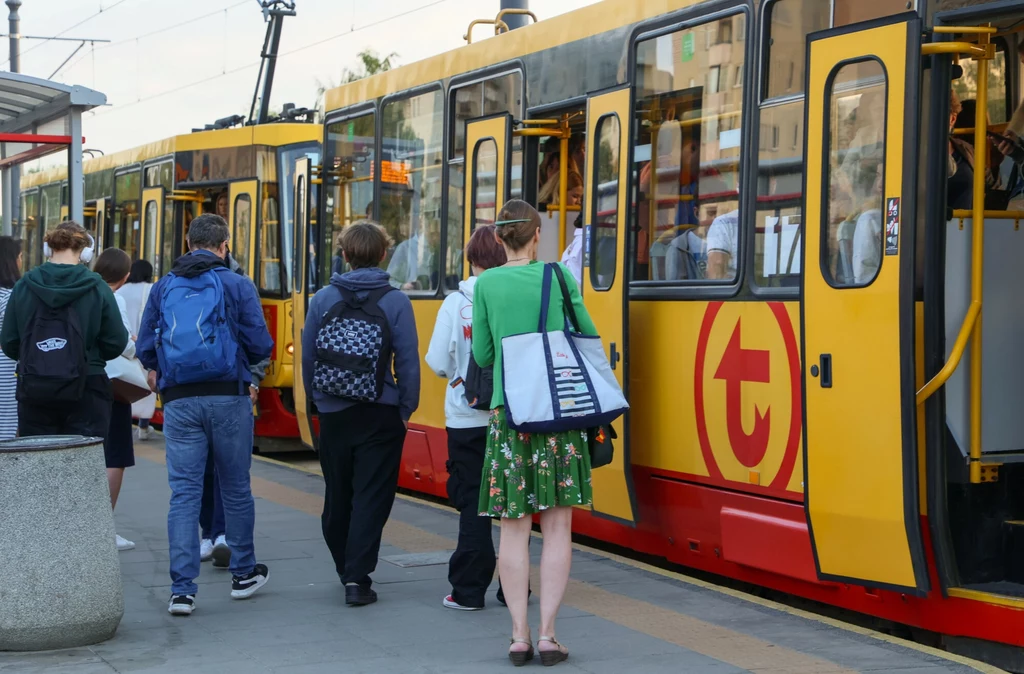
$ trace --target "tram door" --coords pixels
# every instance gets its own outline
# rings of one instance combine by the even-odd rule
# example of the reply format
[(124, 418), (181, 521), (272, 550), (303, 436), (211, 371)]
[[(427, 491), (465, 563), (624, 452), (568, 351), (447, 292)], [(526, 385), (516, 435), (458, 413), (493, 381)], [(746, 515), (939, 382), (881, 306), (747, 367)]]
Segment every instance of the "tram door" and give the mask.
[[(465, 212), (463, 241), (467, 244), (477, 225), (494, 224), (498, 213), (508, 197), (511, 155), (508, 150), (511, 144), (512, 118), (508, 113), (466, 121), (467, 166), (466, 175), (466, 193), (468, 197)], [(464, 257), (463, 279), (471, 275), (468, 259)]]
[[(310, 269), (311, 228), (310, 217), (310, 177), (312, 173), (312, 163), (309, 157), (304, 157), (296, 161), (294, 180), (295, 209), (294, 216), (295, 245), (293, 257), (295, 268), (293, 275), (292, 308), (295, 339), (301, 346), (309, 298), (309, 276), (314, 271)], [(303, 379), (302, 357), (295, 357), (293, 367), (293, 390), (295, 409), (301, 440), (308, 447), (316, 448), (316, 439), (312, 427), (312, 403), (307, 399)]]
[(249, 278), (255, 278), (254, 256), (255, 248), (255, 216), (258, 205), (256, 180), (247, 180), (231, 183), (229, 187), (229, 225), (231, 229), (231, 239), (230, 244), (232, 256)]
[[(627, 176), (629, 171), (628, 130), (630, 91), (627, 87), (590, 97), (587, 106), (587, 135), (584, 214), (584, 248), (583, 293), (588, 310), (608, 351), (609, 360), (619, 382), (628, 397), (626, 363), (628, 328), (626, 253), (626, 224), (623, 218), (629, 211)], [(613, 424), (616, 436), (613, 463), (594, 469), (592, 475), (593, 511), (601, 516), (628, 523), (635, 523), (636, 513), (628, 439), (628, 413)]]
[(921, 28), (918, 15), (909, 13), (890, 19), (816, 33), (809, 37), (806, 134), (805, 245), (802, 314), (805, 402), (805, 503), (819, 577), (922, 594), (929, 588), (920, 528), (915, 427), (913, 279), (913, 253), (916, 187), (916, 150)]

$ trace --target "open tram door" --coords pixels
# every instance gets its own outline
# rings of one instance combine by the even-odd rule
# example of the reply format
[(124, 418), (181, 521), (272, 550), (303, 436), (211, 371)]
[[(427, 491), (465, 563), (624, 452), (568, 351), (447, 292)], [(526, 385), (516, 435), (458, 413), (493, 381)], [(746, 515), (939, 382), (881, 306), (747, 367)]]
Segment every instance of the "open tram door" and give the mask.
[(804, 208), (805, 234), (802, 315), (805, 418), (805, 506), (819, 578), (921, 594), (929, 587), (920, 523), (916, 437), (913, 292), (917, 121), (919, 87), (921, 23), (917, 14), (909, 13), (813, 34), (808, 38)]
[[(309, 267), (313, 261), (310, 250), (313, 242), (310, 218), (312, 162), (307, 155), (296, 161), (294, 180), (294, 195), (295, 251), (293, 259), (296, 268), (293, 277), (292, 305), (294, 338), (295, 343), (301, 345), (310, 294), (309, 277), (316, 272)], [(295, 357), (293, 367), (293, 392), (295, 404), (295, 411), (301, 440), (304, 445), (317, 450), (317, 439), (312, 426), (312, 401), (307, 399), (303, 379), (302, 357)]]
[[(476, 226), (493, 224), (508, 197), (511, 172), (511, 159), (512, 117), (506, 113), (497, 115), (466, 121), (466, 141), (467, 161), (465, 178), (468, 198), (465, 207), (463, 245), (467, 245)], [(463, 279), (471, 275), (468, 259), (464, 256)]]
[(163, 231), (164, 207), (165, 192), (162, 186), (143, 189), (143, 219), (142, 238), (140, 244), (140, 251), (141, 259), (156, 263), (161, 249), (159, 239)]
[(228, 220), (231, 233), (230, 247), (232, 256), (238, 263), (245, 274), (251, 279), (255, 278), (254, 254), (255, 250), (255, 218), (259, 202), (257, 196), (258, 185), (256, 180), (244, 180), (231, 183), (229, 187), (229, 216)]
[[(628, 179), (630, 168), (627, 131), (630, 118), (630, 89), (626, 87), (589, 97), (587, 105), (586, 166), (584, 211), (584, 241), (583, 296), (589, 312), (608, 351), (609, 361), (619, 383), (628, 397), (627, 357), (628, 315), (626, 235), (627, 227), (621, 216), (629, 212)], [(592, 470), (593, 512), (607, 518), (631, 524), (636, 520), (635, 497), (629, 453), (627, 414), (612, 424), (617, 438), (613, 441), (615, 449), (612, 463)]]

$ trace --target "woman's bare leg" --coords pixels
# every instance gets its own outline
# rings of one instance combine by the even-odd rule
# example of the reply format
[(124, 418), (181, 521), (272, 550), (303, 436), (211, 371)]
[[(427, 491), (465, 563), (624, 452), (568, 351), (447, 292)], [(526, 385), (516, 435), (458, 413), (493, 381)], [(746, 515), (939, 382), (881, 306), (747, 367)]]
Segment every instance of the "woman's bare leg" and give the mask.
[(108, 485), (111, 498), (112, 509), (116, 507), (116, 505), (121, 487), (123, 478), (124, 470), (123, 468), (107, 468)]
[[(527, 614), (530, 566), (529, 549), (528, 545), (532, 526), (532, 518), (525, 517), (520, 519), (502, 518), (499, 554), (499, 573), (506, 603), (512, 618), (513, 626), (512, 634), (513, 638), (531, 641), (531, 636)], [(524, 651), (529, 648), (527, 644), (515, 643), (509, 649), (513, 651)]]
[[(572, 507), (556, 507), (541, 512), (540, 521), (543, 538), (543, 547), (540, 568), (541, 592), (540, 606), (541, 620), (539, 634), (554, 638), (556, 617), (564, 596), (569, 578), (572, 554), (571, 527)], [(557, 646), (550, 642), (542, 641), (537, 644), (540, 650), (556, 650)]]

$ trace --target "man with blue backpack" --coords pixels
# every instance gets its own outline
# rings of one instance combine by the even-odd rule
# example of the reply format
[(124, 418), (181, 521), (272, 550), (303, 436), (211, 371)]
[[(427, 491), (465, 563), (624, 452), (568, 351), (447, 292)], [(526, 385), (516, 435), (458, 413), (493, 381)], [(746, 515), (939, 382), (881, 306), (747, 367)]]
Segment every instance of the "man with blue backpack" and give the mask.
[(151, 384), (159, 391), (163, 404), (168, 476), (172, 494), (168, 516), (168, 531), (172, 594), (168, 611), (175, 615), (190, 615), (194, 609), (200, 565), (200, 542), (197, 533), (207, 455), (212, 450), (226, 519), (226, 541), (231, 550), (232, 598), (247, 599), (266, 583), (269, 573), (266, 565), (256, 563), (254, 551), (254, 504), (250, 484), (253, 425), (250, 367), (269, 357), (273, 347), (255, 287), (249, 280), (232, 272), (225, 261), (229, 236), (228, 224), (217, 214), (204, 214), (191, 221), (187, 237), (190, 253), (177, 259), (170, 273), (153, 287), (144, 314), (137, 345), (138, 358), (151, 373)]

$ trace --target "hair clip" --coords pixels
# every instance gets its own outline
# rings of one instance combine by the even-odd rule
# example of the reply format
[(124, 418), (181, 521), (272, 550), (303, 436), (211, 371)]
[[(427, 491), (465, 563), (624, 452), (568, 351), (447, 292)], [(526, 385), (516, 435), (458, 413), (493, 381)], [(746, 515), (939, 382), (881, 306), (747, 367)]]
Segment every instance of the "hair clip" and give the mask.
[(531, 218), (525, 218), (521, 219), (516, 219), (496, 221), (494, 224), (495, 227), (499, 227), (504, 225), (522, 223), (531, 222)]

